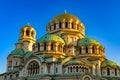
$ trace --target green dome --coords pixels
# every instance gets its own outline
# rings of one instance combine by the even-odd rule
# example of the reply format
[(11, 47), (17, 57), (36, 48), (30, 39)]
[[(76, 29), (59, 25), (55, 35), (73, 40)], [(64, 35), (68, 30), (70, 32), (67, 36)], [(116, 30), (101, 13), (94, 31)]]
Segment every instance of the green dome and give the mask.
[(69, 65), (75, 65), (80, 64), (84, 64), (84, 62), (76, 60), (72, 60), (64, 64), (64, 66)]
[(115, 67), (118, 65), (116, 63), (110, 60), (107, 60), (106, 58), (106, 60), (102, 62), (101, 67), (108, 67), (106, 66)]
[(100, 43), (92, 38), (84, 38), (79, 41), (78, 42), (78, 46), (90, 45), (94, 44), (93, 45), (95, 44), (96, 45), (102, 45)]
[(16, 49), (12, 51), (9, 55), (9, 56), (12, 55), (16, 55), (23, 56), (24, 55), (24, 51), (21, 49)]
[(47, 34), (45, 35), (36, 41), (39, 43), (41, 43), (45, 41), (46, 42), (55, 41), (56, 42), (60, 42), (64, 44), (65, 44), (64, 40), (60, 37), (56, 35), (53, 35)]
[(57, 16), (51, 21), (59, 21), (65, 19), (70, 20), (71, 19), (75, 21), (78, 21), (76, 20), (80, 21), (77, 17), (71, 14), (61, 14)]

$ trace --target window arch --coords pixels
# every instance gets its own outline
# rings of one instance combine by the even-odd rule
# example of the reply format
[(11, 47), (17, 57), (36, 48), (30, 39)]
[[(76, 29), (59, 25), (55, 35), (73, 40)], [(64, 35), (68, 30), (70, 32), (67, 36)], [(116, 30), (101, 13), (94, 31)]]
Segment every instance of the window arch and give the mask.
[(26, 74), (31, 75), (38, 74), (39, 72), (40, 67), (38, 63), (35, 61), (33, 61), (29, 63), (27, 69), (28, 73)]
[(72, 25), (71, 23), (72, 26), (72, 29), (74, 29), (74, 23), (72, 21)]
[(107, 68), (107, 75), (110, 75), (110, 68)]
[(47, 43), (45, 41), (44, 45), (44, 49), (46, 52), (47, 48)]
[(88, 47), (86, 45), (85, 51), (86, 49), (86, 53), (88, 53)]
[(56, 23), (54, 23), (54, 31), (56, 28)]
[(115, 76), (117, 76), (117, 69), (115, 67)]
[(29, 36), (30, 35), (30, 31), (28, 30), (26, 30), (26, 36)]
[(51, 43), (51, 50), (54, 50), (54, 45), (55, 44)]
[(68, 28), (68, 22), (65, 22), (65, 27)]
[(79, 52), (81, 55), (82, 51), (81, 46), (79, 49)]
[(72, 67), (70, 67), (70, 72), (72, 72)]
[(95, 53), (95, 47), (93, 45), (92, 49), (92, 53)]
[(38, 43), (38, 51), (40, 51), (40, 43)]
[(59, 22), (59, 28), (62, 28), (62, 22)]
[(76, 66), (76, 72), (78, 72), (78, 66)]

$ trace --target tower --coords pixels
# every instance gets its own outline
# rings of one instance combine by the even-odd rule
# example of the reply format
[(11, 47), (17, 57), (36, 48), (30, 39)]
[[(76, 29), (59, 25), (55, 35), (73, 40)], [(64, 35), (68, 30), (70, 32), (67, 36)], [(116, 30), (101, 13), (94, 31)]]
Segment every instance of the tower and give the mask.
[(25, 53), (29, 51), (32, 51), (33, 42), (34, 44), (36, 41), (36, 31), (32, 26), (28, 25), (24, 26), (20, 31), (20, 35), (19, 42), (24, 44), (22, 44), (22, 49), (23, 49)]

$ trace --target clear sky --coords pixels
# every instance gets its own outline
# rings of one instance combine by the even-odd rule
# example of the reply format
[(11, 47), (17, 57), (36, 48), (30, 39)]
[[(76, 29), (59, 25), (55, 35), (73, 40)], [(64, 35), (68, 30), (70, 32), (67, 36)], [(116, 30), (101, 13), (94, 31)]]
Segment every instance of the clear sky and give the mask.
[(84, 23), (86, 30), (86, 35), (91, 38), (93, 38), (97, 40), (104, 46), (106, 50), (105, 53), (107, 58), (111, 60), (116, 62), (119, 66), (120, 64), (120, 0), (0, 0), (0, 43), (1, 41), (0, 50), (0, 73), (2, 73), (6, 71), (7, 61), (7, 57), (10, 52), (14, 49), (15, 45), (14, 45), (18, 40), (20, 33), (20, 29), (29, 22), (30, 22), (30, 26), (31, 25), (36, 29), (37, 33), (37, 39), (39, 38), (46, 33), (46, 25), (56, 16), (60, 14), (64, 13), (64, 10), (67, 10), (67, 12), (76, 16)]

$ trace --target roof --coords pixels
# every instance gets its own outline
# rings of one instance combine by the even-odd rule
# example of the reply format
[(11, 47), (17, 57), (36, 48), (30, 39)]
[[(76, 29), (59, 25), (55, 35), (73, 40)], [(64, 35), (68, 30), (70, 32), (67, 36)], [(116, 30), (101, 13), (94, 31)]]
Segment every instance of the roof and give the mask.
[(24, 55), (24, 51), (21, 49), (16, 49), (12, 51), (9, 55), (9, 56), (12, 55), (16, 55), (23, 56)]
[(44, 57), (40, 55), (36, 55), (41, 62), (44, 62), (45, 60), (45, 58)]
[(108, 67), (106, 66), (114, 67), (118, 66), (116, 63), (110, 60), (106, 59), (106, 60), (102, 62), (101, 67)]
[(42, 63), (43, 61), (44, 63), (45, 59), (44, 57), (40, 55), (36, 55), (31, 52), (27, 52), (24, 57), (24, 59), (28, 59), (32, 56), (34, 56), (38, 58)]
[(84, 62), (76, 60), (70, 60), (70, 61), (64, 64), (64, 66), (70, 65), (83, 64), (84, 64)]
[(52, 19), (54, 20), (51, 21), (57, 21), (65, 19), (70, 20), (71, 19), (75, 21), (77, 21), (77, 19), (80, 23), (80, 20), (75, 16), (71, 14), (61, 14), (59, 15)]
[(25, 59), (28, 59), (32, 54), (32, 52), (27, 52), (24, 56)]
[(92, 38), (84, 38), (78, 41), (78, 46), (91, 45), (101, 45), (99, 42)]
[(64, 44), (65, 44), (65, 41), (60, 37), (56, 35), (53, 35), (47, 34), (45, 35), (36, 41), (39, 43), (46, 42), (54, 41), (56, 42), (60, 42)]

